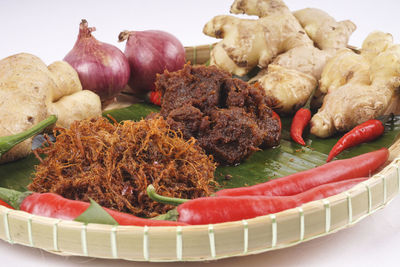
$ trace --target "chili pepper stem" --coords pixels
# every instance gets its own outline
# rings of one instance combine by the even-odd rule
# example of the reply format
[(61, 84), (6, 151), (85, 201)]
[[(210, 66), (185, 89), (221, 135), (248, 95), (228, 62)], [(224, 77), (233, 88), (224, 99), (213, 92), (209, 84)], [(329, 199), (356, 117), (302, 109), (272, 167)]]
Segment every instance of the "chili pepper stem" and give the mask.
[(176, 208), (173, 209), (168, 211), (167, 213), (159, 215), (150, 219), (154, 220), (163, 220), (174, 221), (178, 221), (179, 213), (176, 209)]
[(13, 135), (0, 137), (0, 157), (9, 150), (19, 143), (39, 133), (45, 129), (47, 127), (53, 124), (57, 121), (57, 117), (54, 115), (49, 116), (49, 117), (35, 125), (29, 129), (20, 133)]
[(25, 198), (33, 192), (29, 192), (31, 191), (22, 192), (10, 189), (0, 187), (0, 199), (7, 203), (11, 206), (16, 209), (20, 209), (20, 205)]
[(160, 203), (168, 204), (177, 206), (183, 203), (188, 201), (190, 199), (184, 199), (168, 197), (162, 196), (156, 193), (154, 186), (151, 183), (147, 188), (147, 193), (148, 195), (151, 199)]

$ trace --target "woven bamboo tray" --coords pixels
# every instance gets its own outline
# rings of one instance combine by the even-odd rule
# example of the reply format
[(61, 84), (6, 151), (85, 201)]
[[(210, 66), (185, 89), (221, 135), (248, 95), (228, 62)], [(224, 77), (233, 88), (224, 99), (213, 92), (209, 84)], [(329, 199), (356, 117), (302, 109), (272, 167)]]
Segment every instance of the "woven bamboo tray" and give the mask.
[[(116, 226), (96, 224), (85, 224), (78, 222), (61, 220), (34, 215), (0, 206), (0, 238), (11, 243), (15, 243), (43, 249), (50, 252), (65, 255), (74, 255), (104, 258), (124, 259), (128, 260), (161, 262), (174, 261), (195, 261), (212, 260), (236, 256), (249, 255), (292, 246), (305, 241), (330, 234), (353, 225), (362, 219), (387, 205), (400, 191), (400, 140), (398, 139), (390, 148), (390, 158), (386, 165), (381, 171), (364, 182), (343, 193), (321, 200), (308, 203), (300, 207), (252, 219), (225, 223), (196, 226), (159, 227)], [(187, 48), (187, 59), (194, 64), (202, 64), (207, 61), (211, 45)]]

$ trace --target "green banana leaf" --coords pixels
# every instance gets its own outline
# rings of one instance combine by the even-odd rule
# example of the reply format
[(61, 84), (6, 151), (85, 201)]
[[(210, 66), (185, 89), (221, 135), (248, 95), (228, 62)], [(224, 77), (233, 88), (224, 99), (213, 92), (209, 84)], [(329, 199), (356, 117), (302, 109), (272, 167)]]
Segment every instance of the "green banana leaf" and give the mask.
[[(258, 151), (251, 156), (239, 165), (235, 166), (219, 166), (215, 173), (215, 177), (219, 184), (219, 189), (251, 185), (312, 168), (325, 163), (329, 151), (341, 136), (337, 136), (327, 139), (320, 139), (314, 136), (307, 134), (307, 128), (304, 136), (307, 146), (303, 147), (291, 141), (289, 131), (291, 118), (282, 118), (282, 137), (280, 145), (276, 147)], [(20, 191), (27, 191), (26, 187), (31, 181), (36, 166), (40, 161), (32, 154), (25, 158), (14, 162), (0, 165), (0, 187), (8, 188)], [(385, 134), (375, 141), (352, 148), (341, 153), (337, 158), (347, 158), (384, 147), (389, 147), (395, 140), (400, 132), (400, 120), (394, 120), (385, 124)], [(122, 109), (112, 110), (103, 113), (103, 115), (111, 120), (115, 120), (119, 122), (125, 120), (139, 120), (145, 117), (152, 112), (159, 112), (159, 107), (150, 104), (138, 103)], [(100, 206), (91, 205), (91, 208), (81, 216), (77, 220), (87, 223), (99, 222), (113, 224), (115, 223), (105, 212)], [(42, 142), (43, 138), (40, 135), (34, 143), (34, 147)]]
[[(304, 136), (307, 144), (306, 148), (291, 141), (289, 133), (291, 118), (282, 118), (282, 138), (279, 147), (270, 148), (256, 152), (246, 160), (237, 166), (219, 166), (216, 171), (215, 176), (221, 188), (229, 188), (255, 184), (279, 177), (312, 168), (325, 163), (329, 151), (341, 136), (337, 136), (326, 139), (320, 139), (314, 136), (308, 134), (307, 128)], [(39, 162), (33, 154), (26, 158), (18, 161), (0, 165), (0, 187), (4, 187), (20, 191), (24, 191), (31, 180), (35, 165)], [(347, 158), (384, 147), (389, 147), (395, 140), (400, 132), (400, 120), (395, 120), (387, 123), (384, 135), (376, 140), (347, 150), (341, 153), (337, 158)], [(120, 121), (132, 119), (133, 120), (139, 120), (152, 112), (159, 112), (159, 107), (153, 105), (142, 103), (138, 103), (122, 109), (106, 111), (103, 115), (107, 117), (111, 116), (115, 120)]]
[(118, 225), (118, 222), (109, 214), (96, 202), (92, 199), (90, 199), (90, 206), (80, 215), (76, 218), (73, 220), (85, 223), (97, 223), (101, 224)]
[[(252, 155), (244, 162), (239, 165), (234, 167), (228, 166), (221, 166), (217, 168), (215, 176), (217, 181), (220, 183), (222, 188), (228, 188), (252, 185), (312, 168), (324, 164), (331, 149), (341, 136), (341, 135), (326, 139), (321, 139), (308, 133), (306, 128), (304, 139), (307, 145), (304, 147), (292, 141), (289, 133), (291, 118), (282, 118), (282, 137), (280, 146), (256, 152)], [(362, 144), (344, 151), (336, 157), (340, 159), (348, 158), (385, 147), (390, 147), (394, 142), (400, 132), (400, 120), (395, 120), (385, 124), (385, 130), (384, 135), (372, 142)]]

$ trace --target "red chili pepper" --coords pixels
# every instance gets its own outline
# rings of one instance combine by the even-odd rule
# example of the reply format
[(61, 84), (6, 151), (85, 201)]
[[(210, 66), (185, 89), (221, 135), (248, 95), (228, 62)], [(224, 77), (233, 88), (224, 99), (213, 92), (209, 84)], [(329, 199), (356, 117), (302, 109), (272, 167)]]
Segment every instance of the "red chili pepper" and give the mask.
[(375, 119), (371, 119), (357, 126), (347, 133), (341, 138), (338, 141), (333, 147), (328, 156), (327, 161), (328, 162), (330, 161), (344, 150), (351, 147), (355, 146), (359, 144), (371, 141), (377, 138), (383, 134), (385, 128), (383, 123), (379, 120)]
[(157, 91), (151, 91), (147, 93), (147, 97), (150, 102), (155, 105), (161, 106), (161, 96), (159, 92)]
[(291, 138), (297, 143), (301, 145), (306, 145), (305, 141), (303, 139), (302, 135), (305, 127), (307, 126), (311, 119), (311, 111), (308, 109), (304, 108), (300, 108), (296, 113), (293, 118), (290, 131)]
[(277, 119), (279, 122), (280, 129), (282, 129), (282, 125), (280, 117), (276, 112), (272, 110), (272, 117)]
[[(74, 200), (67, 199), (59, 195), (51, 193), (37, 193), (25, 192), (23, 193), (9, 189), (4, 188), (0, 188), (0, 197), (3, 199), (10, 199), (10, 204), (15, 208), (36, 215), (67, 220), (73, 220), (83, 213), (90, 205), (90, 203)], [(172, 221), (160, 220), (154, 220), (137, 217), (133, 215), (116, 211), (107, 208), (103, 208), (121, 225), (150, 226), (170, 226), (185, 225), (187, 224)]]
[(3, 206), (8, 207), (6, 208), (14, 209), (14, 208), (4, 201), (0, 199), (0, 205)]
[(389, 156), (389, 152), (387, 148), (383, 148), (378, 150), (360, 155), (352, 158), (334, 161), (309, 170), (308, 170), (255, 185), (247, 187), (243, 187), (228, 189), (224, 189), (216, 192), (215, 196), (232, 196), (255, 195), (278, 196), (286, 196), (298, 194), (317, 186), (324, 184), (352, 178), (367, 177), (386, 162)]
[[(232, 197), (228, 196), (220, 197), (207, 197), (190, 200), (185, 200), (170, 198), (168, 204), (181, 204), (176, 208), (179, 214), (178, 221), (181, 222), (194, 225), (202, 224), (219, 223), (253, 218), (282, 211), (300, 206), (305, 203), (312, 201), (321, 199), (344, 192), (357, 184), (369, 178), (358, 178), (322, 185), (314, 188), (294, 196), (248, 196)], [(155, 194), (148, 194), (154, 200), (163, 202), (163, 197)]]

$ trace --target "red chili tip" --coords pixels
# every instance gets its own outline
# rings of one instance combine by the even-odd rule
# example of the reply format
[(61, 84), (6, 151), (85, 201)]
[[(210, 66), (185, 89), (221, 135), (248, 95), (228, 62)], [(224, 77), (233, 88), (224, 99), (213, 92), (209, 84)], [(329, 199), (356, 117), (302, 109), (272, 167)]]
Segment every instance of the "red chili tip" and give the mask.
[(326, 161), (327, 163), (331, 161), (335, 156), (335, 154), (334, 156), (332, 152), (330, 153), (329, 154)]
[(303, 146), (307, 145), (302, 137), (303, 131), (308, 124), (311, 119), (311, 112), (310, 110), (305, 108), (300, 108), (296, 113), (293, 118), (290, 131), (291, 138), (297, 143)]
[(15, 209), (13, 207), (6, 202), (2, 200), (0, 200), (0, 205), (3, 206), (4, 206), (10, 209)]
[(272, 111), (272, 117), (278, 120), (279, 126), (281, 130), (282, 128), (282, 123), (279, 115), (273, 110)]
[(304, 142), (303, 138), (299, 138), (296, 142), (301, 145), (304, 146), (306, 145), (305, 140)]

